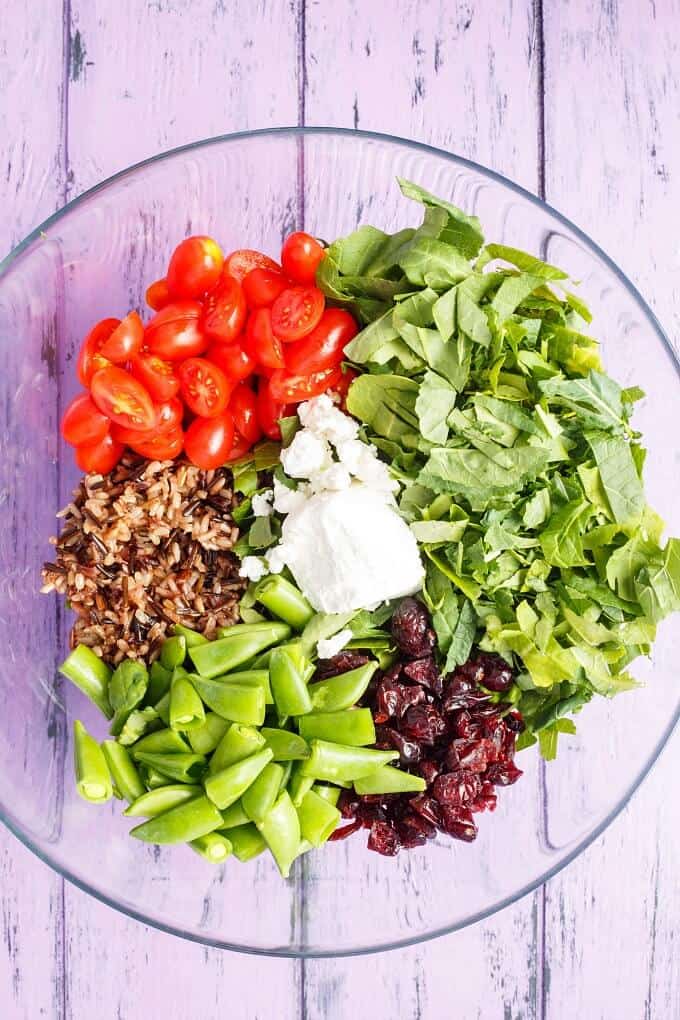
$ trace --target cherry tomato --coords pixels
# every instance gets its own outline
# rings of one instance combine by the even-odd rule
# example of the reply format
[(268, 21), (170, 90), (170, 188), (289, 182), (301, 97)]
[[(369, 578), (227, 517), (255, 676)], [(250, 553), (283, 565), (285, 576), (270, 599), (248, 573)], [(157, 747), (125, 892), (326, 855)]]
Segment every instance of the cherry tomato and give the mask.
[(225, 344), (215, 343), (210, 346), (205, 356), (221, 368), (229, 378), (238, 381), (245, 379), (254, 373), (256, 366), (256, 362), (238, 343)]
[(204, 470), (214, 469), (225, 463), (232, 448), (234, 436), (234, 425), (231, 417), (228, 413), (224, 413), (214, 418), (196, 417), (187, 430), (185, 436), (184, 448), (189, 459), (198, 467)]
[(281, 266), (265, 254), (251, 249), (240, 249), (230, 253), (225, 262), (225, 273), (241, 282), (251, 270), (258, 267), (276, 272), (281, 272)]
[(226, 463), (231, 463), (240, 459), (248, 453), (252, 445), (237, 432), (235, 432), (234, 435), (233, 445), (226, 459)]
[(87, 335), (80, 350), (77, 365), (77, 376), (83, 386), (89, 387), (94, 371), (107, 367), (110, 362), (99, 353), (102, 346), (120, 324), (120, 320), (116, 318), (108, 318), (102, 320), (95, 325)]
[(200, 298), (217, 284), (223, 269), (224, 257), (220, 247), (211, 237), (201, 236), (194, 236), (185, 239), (178, 245), (171, 257), (166, 278), (169, 292), (174, 297), (182, 299)]
[(340, 366), (334, 366), (304, 375), (292, 375), (283, 370), (276, 371), (269, 380), (270, 390), (274, 400), (283, 403), (298, 403), (319, 395), (336, 386), (342, 373)]
[(74, 446), (99, 442), (108, 434), (111, 422), (96, 406), (88, 393), (82, 393), (75, 397), (65, 410), (61, 424), (61, 432), (65, 441)]
[(157, 401), (165, 401), (175, 396), (179, 391), (179, 380), (174, 372), (172, 364), (152, 354), (142, 353), (131, 363), (130, 368), (132, 375), (142, 383), (149, 392), (152, 398)]
[(176, 458), (182, 452), (184, 444), (184, 435), (181, 428), (174, 428), (169, 431), (161, 433), (145, 435), (128, 444), (136, 453), (151, 460), (167, 460)]
[(150, 440), (157, 436), (167, 434), (181, 429), (184, 413), (184, 408), (180, 400), (175, 397), (169, 400), (155, 405), (154, 409), (156, 418), (156, 424), (153, 428), (146, 430), (134, 429), (114, 423), (111, 427), (111, 434), (116, 441), (135, 448), (135, 443)]
[(314, 287), (305, 287), (301, 286), (285, 289), (274, 302), (271, 312), (273, 330), (277, 337), (284, 342), (290, 342), (300, 340), (314, 329), (321, 319), (325, 305), (324, 297), (321, 291)]
[(95, 442), (83, 444), (76, 447), (75, 456), (78, 467), (85, 473), (107, 474), (117, 464), (124, 452), (124, 446), (113, 439), (108, 433), (103, 439)]
[(268, 438), (281, 440), (281, 434), (278, 422), (280, 418), (288, 416), (293, 409), (280, 402), (275, 400), (271, 392), (269, 379), (261, 378), (258, 383), (257, 402), (257, 408), (258, 418), (263, 431)]
[(156, 427), (156, 414), (149, 392), (130, 373), (116, 366), (111, 366), (95, 372), (91, 384), (92, 398), (99, 410), (110, 418), (112, 422), (137, 430), (146, 430)]
[(349, 389), (353, 381), (358, 377), (359, 373), (352, 368), (342, 367), (340, 379), (332, 387), (333, 392), (339, 395), (341, 399), (340, 407), (346, 411), (346, 400)]
[(238, 435), (250, 445), (252, 445), (259, 440), (262, 434), (257, 412), (257, 399), (253, 390), (244, 383), (240, 383), (233, 392), (229, 404), (229, 412), (233, 417), (235, 428)]
[(325, 255), (325, 250), (314, 237), (304, 232), (296, 232), (288, 236), (283, 245), (281, 258), (284, 271), (289, 278), (299, 284), (314, 284), (317, 268)]
[(241, 332), (245, 323), (247, 312), (246, 301), (240, 283), (229, 275), (225, 275), (205, 299), (205, 309), (202, 326), (209, 339), (225, 343), (232, 342)]
[(169, 291), (166, 278), (162, 278), (153, 282), (147, 289), (145, 295), (146, 304), (156, 312), (172, 301)]
[(185, 405), (196, 415), (207, 418), (217, 417), (226, 409), (234, 384), (227, 377), (220, 367), (204, 358), (189, 358), (180, 365), (178, 372), (180, 383), (180, 392)]
[(286, 367), (291, 374), (302, 375), (319, 371), (337, 364), (342, 360), (345, 347), (358, 331), (357, 324), (350, 313), (341, 309), (331, 308), (325, 310), (319, 323), (310, 334), (303, 339), (286, 347), (285, 356)]
[(140, 317), (136, 311), (132, 311), (126, 316), (102, 344), (99, 352), (100, 356), (116, 364), (123, 363), (135, 358), (141, 351), (144, 338), (144, 326)]
[(242, 281), (243, 292), (249, 308), (270, 307), (281, 292), (291, 285), (285, 276), (280, 272), (258, 267), (249, 272)]
[(146, 344), (150, 353), (169, 361), (179, 361), (202, 354), (208, 348), (209, 340), (199, 325), (203, 307), (198, 301), (175, 301), (161, 309), (147, 324), (145, 335)]
[(284, 367), (283, 352), (280, 341), (274, 334), (272, 327), (272, 314), (269, 309), (261, 308), (253, 311), (249, 316), (246, 333), (246, 349), (249, 355), (262, 367), (274, 369)]

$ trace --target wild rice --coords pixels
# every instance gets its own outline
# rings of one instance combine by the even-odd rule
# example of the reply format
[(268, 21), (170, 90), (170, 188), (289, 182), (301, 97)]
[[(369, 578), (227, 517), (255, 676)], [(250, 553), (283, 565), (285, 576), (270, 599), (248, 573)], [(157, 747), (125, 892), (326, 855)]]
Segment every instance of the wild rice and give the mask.
[(235, 504), (230, 472), (225, 468), (205, 472), (185, 462), (141, 462), (130, 454), (109, 475), (85, 475), (68, 506), (57, 515), (65, 521), (60, 538), (51, 540), (56, 548), (55, 560), (42, 566), (43, 592), (55, 591), (66, 596), (77, 617), (71, 633), (71, 644), (84, 643), (114, 665), (127, 656), (154, 659), (171, 624), (181, 622), (211, 637), (216, 629), (235, 621), (245, 582), (238, 575), (238, 559), (231, 551), (239, 533), (230, 512)]

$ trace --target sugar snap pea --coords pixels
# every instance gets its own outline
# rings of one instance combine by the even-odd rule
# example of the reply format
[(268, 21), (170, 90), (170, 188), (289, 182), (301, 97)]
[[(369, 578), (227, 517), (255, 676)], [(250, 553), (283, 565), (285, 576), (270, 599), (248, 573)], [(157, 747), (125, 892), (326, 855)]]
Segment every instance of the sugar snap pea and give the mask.
[(87, 731), (81, 721), (75, 720), (73, 729), (74, 745), (74, 766), (78, 793), (83, 799), (93, 803), (103, 803), (109, 800), (113, 794), (113, 786), (107, 762), (101, 747), (97, 742)]
[(161, 665), (172, 672), (177, 666), (181, 666), (185, 661), (187, 649), (187, 644), (185, 638), (181, 635), (177, 635), (165, 639), (161, 645), (160, 656)]
[(193, 751), (197, 753), (207, 755), (214, 751), (229, 728), (230, 722), (213, 712), (207, 712), (201, 725), (193, 728), (187, 732), (187, 738)]
[(121, 797), (131, 803), (144, 794), (144, 786), (130, 754), (126, 747), (113, 740), (105, 740), (101, 745), (115, 789), (120, 793)]
[(396, 751), (385, 751), (342, 745), (316, 739), (311, 742), (311, 755), (301, 766), (304, 774), (319, 779), (333, 782), (338, 780), (353, 781), (369, 774), (378, 768), (396, 759), (400, 754)]
[(200, 779), (207, 766), (206, 758), (202, 755), (191, 753), (159, 753), (142, 751), (136, 753), (135, 758), (139, 761), (154, 768), (176, 782), (193, 783)]
[(146, 842), (161, 844), (172, 844), (190, 842), (219, 828), (222, 821), (221, 814), (207, 796), (201, 795), (194, 798), (142, 823), (131, 830), (130, 835)]
[(375, 743), (376, 735), (371, 710), (367, 708), (355, 708), (335, 712), (319, 713), (300, 717), (297, 721), (300, 734), (308, 742), (316, 738), (353, 746), (369, 746)]
[(230, 840), (224, 835), (218, 831), (214, 831), (190, 841), (189, 846), (196, 852), (210, 862), (216, 864), (221, 863), (231, 855), (233, 849)]
[(275, 804), (263, 820), (257, 826), (273, 855), (280, 872), (285, 879), (289, 876), (291, 866), (298, 854), (301, 837), (300, 824), (297, 812), (288, 793), (284, 791), (279, 796)]
[(312, 711), (312, 703), (306, 681), (306, 668), (309, 664), (304, 655), (299, 643), (274, 647), (270, 661), (270, 678), (273, 697), (278, 713), (282, 716), (286, 715), (299, 716)]
[(205, 709), (198, 693), (191, 681), (187, 672), (181, 667), (176, 667), (173, 673), (170, 691), (170, 727), (175, 730), (182, 731), (189, 731), (201, 725), (205, 719)]
[(253, 633), (239, 634), (231, 634), (224, 638), (191, 648), (189, 655), (198, 673), (208, 679), (224, 675), (244, 665), (264, 650), (277, 644), (288, 636), (290, 630), (287, 624), (272, 622), (264, 628)]
[(378, 666), (374, 661), (350, 671), (309, 685), (309, 691), (314, 712), (330, 712), (348, 709), (355, 705), (364, 694)]
[(247, 790), (243, 794), (241, 798), (241, 804), (249, 820), (257, 823), (262, 821), (273, 807), (279, 794), (284, 773), (284, 769), (276, 763), (269, 762)]
[(104, 714), (110, 720), (113, 714), (108, 695), (108, 687), (112, 672), (109, 666), (101, 659), (86, 645), (79, 644), (69, 655), (59, 668), (60, 672), (74, 683)]
[(337, 826), (341, 818), (341, 812), (313, 789), (306, 794), (297, 810), (299, 818), (302, 837), (306, 839), (315, 847), (321, 846), (330, 836)]
[(202, 787), (183, 784), (175, 784), (153, 789), (143, 794), (129, 805), (123, 814), (130, 817), (155, 817), (202, 794)]
[(240, 862), (244, 863), (260, 855), (267, 847), (265, 840), (253, 823), (248, 823), (228, 830), (228, 837), (232, 845), (234, 855)]
[(241, 798), (245, 792), (272, 758), (272, 752), (268, 747), (218, 772), (208, 775), (204, 783), (206, 794), (210, 799), (220, 810), (224, 810)]
[(265, 737), (256, 728), (233, 723), (229, 728), (220, 742), (210, 760), (209, 767), (210, 773), (215, 773), (226, 767), (244, 759), (265, 747)]
[(314, 615), (314, 611), (308, 601), (299, 589), (280, 575), (270, 575), (257, 584), (254, 597), (274, 615), (298, 631), (302, 631)]

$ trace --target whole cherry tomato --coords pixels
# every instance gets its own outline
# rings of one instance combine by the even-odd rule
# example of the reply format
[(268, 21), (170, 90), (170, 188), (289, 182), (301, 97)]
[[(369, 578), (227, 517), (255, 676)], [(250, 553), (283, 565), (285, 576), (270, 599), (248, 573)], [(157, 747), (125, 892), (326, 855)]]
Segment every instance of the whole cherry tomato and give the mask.
[(92, 398), (98, 409), (116, 424), (139, 430), (146, 430), (156, 427), (156, 413), (149, 393), (130, 373), (117, 366), (111, 366), (95, 372), (91, 382), (91, 390)]
[(238, 381), (245, 379), (254, 373), (256, 368), (256, 360), (250, 356), (244, 348), (237, 343), (226, 344), (214, 343), (209, 348), (205, 356), (224, 371), (228, 378)]
[(101, 356), (100, 351), (102, 346), (120, 324), (120, 320), (116, 318), (106, 318), (96, 324), (85, 337), (78, 356), (77, 369), (78, 379), (84, 387), (89, 387), (94, 372), (109, 365), (109, 360)]
[(146, 304), (156, 312), (172, 301), (169, 291), (166, 278), (162, 278), (153, 282), (147, 289), (145, 295)]
[(180, 400), (172, 397), (170, 400), (154, 405), (156, 424), (153, 428), (146, 430), (133, 429), (116, 423), (111, 425), (111, 434), (116, 441), (135, 448), (135, 444), (144, 441), (150, 441), (157, 436), (180, 430), (184, 415), (184, 408)]
[(216, 286), (207, 296), (205, 300), (205, 309), (202, 322), (203, 330), (210, 340), (228, 343), (236, 339), (241, 332), (245, 323), (247, 312), (247, 307), (241, 284), (229, 275), (224, 275)]
[(240, 459), (248, 453), (252, 445), (237, 432), (235, 432), (234, 435), (233, 445), (226, 459), (226, 463), (231, 463)]
[(176, 458), (182, 452), (184, 444), (184, 435), (181, 428), (175, 428), (168, 431), (149, 435), (145, 434), (128, 444), (138, 454), (151, 460), (168, 460)]
[(282, 273), (258, 267), (250, 271), (243, 279), (242, 287), (246, 302), (249, 308), (270, 307), (281, 292), (291, 285)]
[(82, 393), (75, 397), (65, 410), (61, 424), (61, 432), (65, 441), (75, 446), (100, 442), (108, 434), (111, 424), (110, 420), (100, 411), (94, 403), (89, 393)]
[(286, 370), (279, 370), (273, 373), (269, 381), (272, 398), (281, 403), (298, 403), (319, 395), (336, 386), (342, 373), (340, 366), (330, 366), (332, 367), (304, 375), (289, 375)]
[(292, 374), (301, 375), (320, 371), (338, 364), (342, 360), (345, 348), (349, 342), (358, 332), (357, 324), (350, 313), (342, 309), (330, 308), (325, 310), (318, 324), (310, 334), (303, 339), (286, 347), (285, 354), (286, 369)]
[(280, 418), (287, 417), (293, 409), (274, 399), (271, 390), (269, 380), (261, 377), (258, 382), (257, 403), (258, 418), (264, 434), (269, 438), (279, 440), (281, 439), (281, 432), (278, 422)]
[(296, 286), (283, 291), (275, 301), (271, 309), (272, 327), (274, 332), (279, 339), (286, 343), (299, 340), (310, 333), (318, 324), (322, 316), (325, 305), (324, 296), (318, 288), (310, 286)]
[(273, 369), (284, 367), (284, 359), (282, 347), (278, 337), (274, 335), (272, 324), (272, 312), (267, 308), (262, 308), (252, 311), (248, 319), (246, 334), (246, 349), (249, 355), (262, 367)]
[(299, 284), (311, 284), (315, 282), (316, 271), (319, 264), (325, 256), (325, 251), (321, 244), (312, 236), (304, 232), (295, 232), (287, 237), (283, 245), (281, 258), (284, 271), (289, 278)]
[(124, 446), (113, 439), (111, 435), (107, 434), (101, 440), (76, 446), (75, 454), (77, 465), (84, 473), (91, 473), (106, 474), (117, 464), (124, 452)]
[(145, 333), (145, 341), (150, 353), (168, 361), (179, 361), (202, 354), (208, 347), (209, 341), (199, 324), (204, 307), (197, 301), (184, 300), (171, 303), (157, 312), (147, 325)]
[(172, 364), (152, 354), (142, 353), (130, 365), (131, 374), (143, 384), (155, 401), (165, 401), (175, 396), (179, 391), (179, 380), (174, 371)]
[(132, 311), (126, 316), (101, 345), (99, 354), (109, 361), (118, 364), (134, 359), (141, 351), (144, 339), (144, 326), (140, 317), (136, 311)]
[(257, 399), (253, 390), (244, 383), (240, 383), (232, 393), (228, 406), (229, 412), (232, 416), (237, 434), (251, 446), (261, 438), (262, 430), (258, 419), (257, 406)]
[(180, 243), (171, 256), (166, 279), (169, 292), (173, 297), (181, 299), (199, 299), (216, 285), (222, 272), (224, 258), (221, 248), (212, 238), (200, 235), (187, 238)]
[(179, 366), (180, 392), (185, 405), (196, 415), (206, 418), (218, 417), (225, 410), (234, 386), (219, 366), (204, 358), (189, 358)]
[(214, 418), (196, 417), (187, 430), (185, 434), (184, 446), (186, 454), (193, 464), (204, 470), (210, 470), (218, 467), (226, 462), (232, 448), (234, 436), (234, 425), (231, 417), (228, 413), (224, 413)]
[(238, 249), (230, 254), (225, 260), (225, 272), (240, 282), (253, 269), (258, 267), (276, 272), (281, 272), (281, 266), (268, 256), (258, 251), (250, 249)]

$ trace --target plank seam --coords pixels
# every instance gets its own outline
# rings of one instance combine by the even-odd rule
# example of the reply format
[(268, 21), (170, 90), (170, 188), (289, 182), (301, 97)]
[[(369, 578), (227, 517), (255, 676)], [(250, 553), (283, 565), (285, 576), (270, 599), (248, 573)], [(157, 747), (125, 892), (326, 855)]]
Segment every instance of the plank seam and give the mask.
[(537, 81), (537, 180), (538, 194), (541, 199), (546, 199), (546, 177), (545, 173), (546, 153), (545, 139), (546, 133), (545, 92), (545, 60), (544, 27), (545, 18), (544, 9), (544, 0), (533, 0), (534, 46), (536, 57)]

